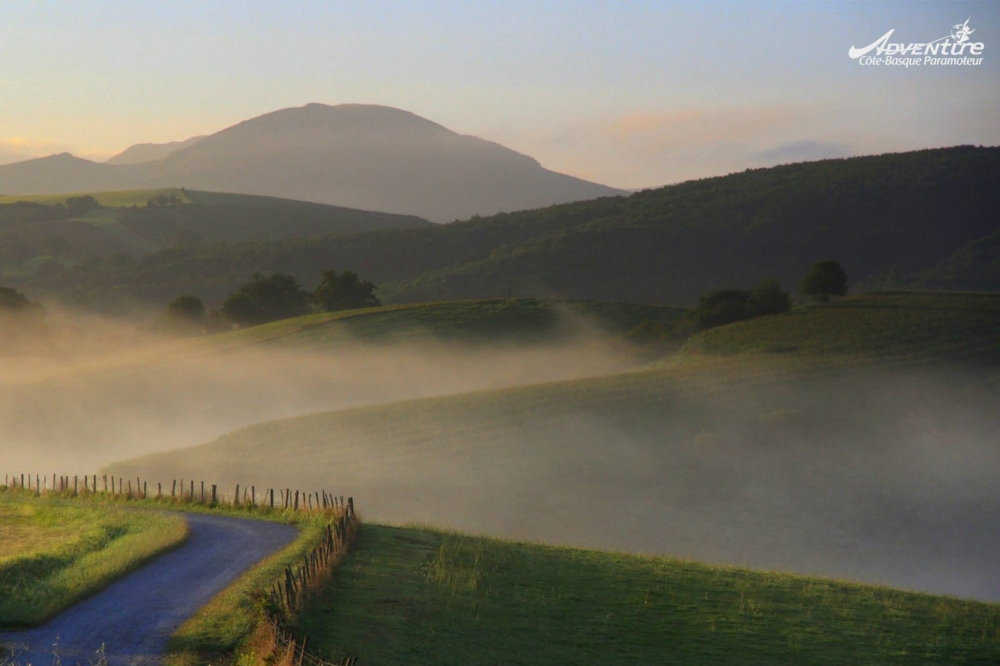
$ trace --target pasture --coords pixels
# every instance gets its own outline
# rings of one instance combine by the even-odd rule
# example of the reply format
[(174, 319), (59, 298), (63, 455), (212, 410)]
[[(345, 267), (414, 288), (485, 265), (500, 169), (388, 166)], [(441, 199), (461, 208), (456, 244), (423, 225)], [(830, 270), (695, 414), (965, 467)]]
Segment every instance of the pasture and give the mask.
[(685, 561), (512, 542), (422, 528), (367, 525), (326, 589), (326, 596), (302, 616), (301, 629), (314, 653), (338, 663), (346, 655), (358, 656), (359, 662), (391, 666), (519, 664), (761, 664), (985, 664), (1000, 661), (1000, 606), (918, 594), (834, 580), (702, 565)]
[[(985, 348), (1000, 332), (1000, 318), (993, 317), (998, 297), (961, 294), (864, 296), (713, 330), (694, 337), (679, 354), (631, 372), (366, 406), (267, 422), (234, 431), (205, 445), (119, 462), (109, 468), (124, 475), (187, 475), (204, 470), (219, 479), (258, 479), (261, 485), (313, 484), (322, 479), (364, 499), (368, 517), (396, 521), (427, 521), (473, 531), (582, 546), (678, 555), (708, 562), (845, 577), (917, 590), (993, 599), (995, 575), (989, 553), (1000, 547), (986, 510), (999, 490), (1000, 454), (989, 443), (1000, 424), (994, 411), (997, 369), (988, 362), (962, 366), (970, 348)], [(700, 346), (702, 337), (723, 336), (730, 327), (748, 347), (759, 338), (758, 330), (772, 331), (769, 344), (793, 346), (826, 330), (825, 352), (811, 350), (715, 352)], [(844, 353), (833, 336), (844, 334), (829, 323), (810, 329), (811, 321), (860, 310), (867, 325)], [(879, 343), (883, 328), (914, 330), (912, 341), (889, 349)], [(912, 322), (927, 317), (927, 334)]]

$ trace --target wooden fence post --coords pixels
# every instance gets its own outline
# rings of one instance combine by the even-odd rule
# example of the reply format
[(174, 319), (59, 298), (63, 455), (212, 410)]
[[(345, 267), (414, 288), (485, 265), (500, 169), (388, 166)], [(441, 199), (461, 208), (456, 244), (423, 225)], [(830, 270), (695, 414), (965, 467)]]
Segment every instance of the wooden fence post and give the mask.
[(216, 493), (217, 487), (214, 483), (212, 486), (212, 506), (216, 505), (217, 499), (217, 495)]

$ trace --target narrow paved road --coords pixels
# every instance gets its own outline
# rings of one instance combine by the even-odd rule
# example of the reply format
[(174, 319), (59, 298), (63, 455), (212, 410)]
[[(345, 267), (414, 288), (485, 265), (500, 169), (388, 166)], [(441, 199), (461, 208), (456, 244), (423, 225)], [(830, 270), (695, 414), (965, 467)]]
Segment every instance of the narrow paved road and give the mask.
[[(129, 664), (158, 664), (169, 637), (183, 622), (255, 563), (293, 541), (297, 533), (294, 527), (263, 521), (185, 513), (190, 529), (190, 538), (181, 548), (161, 556), (92, 597), (65, 611), (43, 626), (27, 631), (0, 635), (0, 641), (17, 647), (17, 663), (37, 666), (89, 664), (98, 660), (96, 654), (103, 644), (108, 663), (114, 666)], [(58, 659), (51, 647), (58, 643)]]

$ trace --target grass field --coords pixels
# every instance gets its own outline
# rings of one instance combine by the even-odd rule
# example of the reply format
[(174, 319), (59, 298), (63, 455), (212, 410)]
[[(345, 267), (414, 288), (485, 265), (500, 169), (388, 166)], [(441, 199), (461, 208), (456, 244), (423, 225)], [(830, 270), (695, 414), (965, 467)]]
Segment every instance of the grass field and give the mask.
[(800, 308), (785, 314), (741, 322), (703, 332), (689, 342), (684, 351), (693, 354), (724, 355), (753, 353), (784, 354), (812, 358), (838, 357), (843, 360), (898, 360), (994, 363), (1000, 360), (1000, 295), (993, 293), (887, 292), (845, 298), (825, 305)]
[(506, 299), (499, 300), (455, 301), (396, 305), (309, 315), (237, 331), (219, 334), (197, 341), (196, 346), (225, 347), (264, 343), (269, 345), (310, 349), (354, 341), (387, 343), (430, 340), (482, 344), (501, 342), (535, 342), (562, 338), (581, 333), (621, 334), (648, 320), (669, 324), (686, 312), (684, 308), (599, 302), (532, 299)]
[(187, 528), (182, 518), (150, 512), (128, 512), (119, 507), (47, 498), (37, 499), (18, 493), (0, 491), (0, 628), (7, 629), (31, 626), (43, 621), (137, 567), (157, 554), (180, 543), (186, 538)]
[(1000, 662), (1000, 605), (978, 603), (821, 579), (707, 566), (681, 561), (511, 542), (422, 529), (368, 525), (329, 585), (327, 599), (302, 618), (301, 629), (313, 651), (335, 661), (352, 654), (365, 664), (419, 666), (510, 664), (756, 664), (992, 664)]
[[(369, 517), (400, 521), (428, 521), (474, 531), (593, 547), (676, 554), (705, 561), (826, 574), (980, 598), (994, 594), (981, 580), (998, 580), (985, 554), (998, 547), (988, 516), (999, 489), (1000, 453), (988, 445), (1000, 424), (995, 412), (996, 341), (1000, 339), (999, 297), (970, 294), (899, 294), (865, 296), (719, 329), (694, 337), (681, 353), (643, 369), (616, 375), (453, 395), (321, 413), (242, 428), (205, 445), (120, 462), (109, 468), (122, 475), (187, 476), (204, 471), (226, 482), (257, 478), (260, 484), (331, 483), (362, 499)], [(840, 330), (826, 318), (861, 311), (863, 325)], [(913, 333), (907, 344), (887, 347), (881, 341), (885, 330)], [(729, 334), (723, 351), (704, 342)], [(758, 342), (766, 333), (770, 347), (762, 352)], [(919, 321), (934, 334), (920, 333)]]
[(45, 195), (8, 195), (0, 196), (0, 204), (4, 204), (25, 201), (49, 205), (64, 203), (68, 198), (83, 196), (93, 196), (100, 205), (107, 207), (118, 207), (145, 206), (149, 200), (159, 195), (176, 196), (184, 203), (193, 203), (179, 188), (161, 188), (156, 189), (129, 190), (101, 192), (87, 192)]

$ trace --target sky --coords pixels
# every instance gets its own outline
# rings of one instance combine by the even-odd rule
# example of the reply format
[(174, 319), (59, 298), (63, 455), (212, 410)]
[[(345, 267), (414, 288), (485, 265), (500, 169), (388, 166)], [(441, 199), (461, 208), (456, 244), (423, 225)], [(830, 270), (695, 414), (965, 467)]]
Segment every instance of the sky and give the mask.
[[(213, 132), (272, 110), (310, 103), (376, 103), (406, 109), (458, 132), (487, 138), (534, 157), (548, 168), (618, 187), (640, 188), (788, 162), (961, 144), (1000, 145), (1000, 2), (526, 2), (321, 2), (291, 1), (55, 2), (0, 0), (0, 164), (64, 151), (100, 161), (136, 143), (174, 141)], [(863, 66), (847, 55), (851, 46), (864, 47), (895, 28), (891, 41), (930, 43), (966, 21), (985, 48), (980, 66)]]

